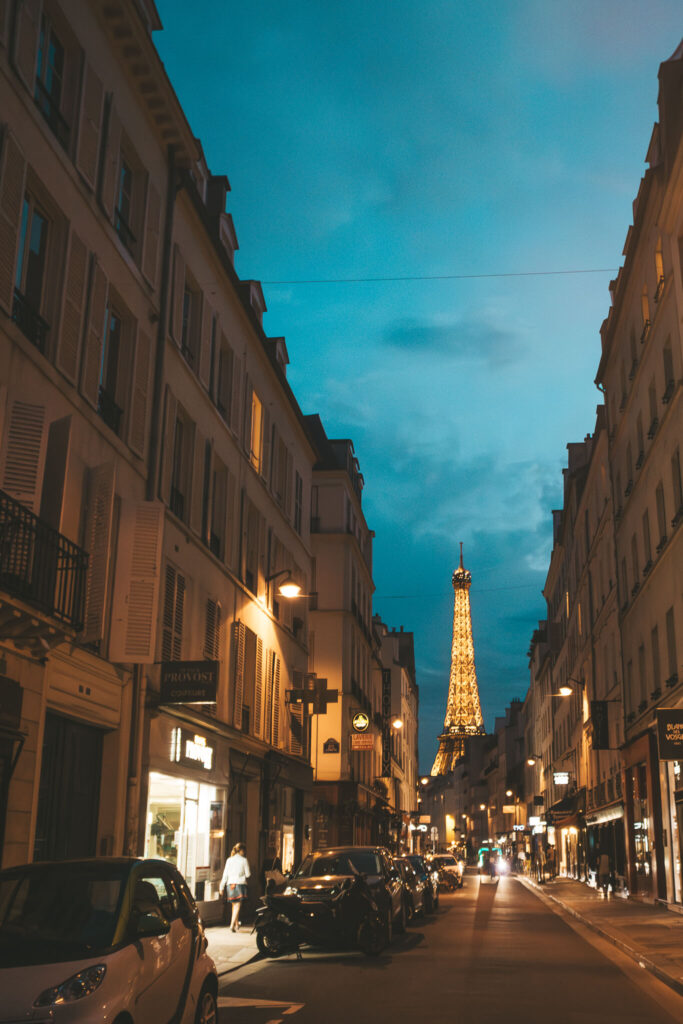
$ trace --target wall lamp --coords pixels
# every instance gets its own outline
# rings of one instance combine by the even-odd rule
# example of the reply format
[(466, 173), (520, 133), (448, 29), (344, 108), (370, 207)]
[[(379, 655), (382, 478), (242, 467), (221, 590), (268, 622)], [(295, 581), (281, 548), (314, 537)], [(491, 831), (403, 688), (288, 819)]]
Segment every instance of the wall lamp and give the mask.
[(295, 582), (289, 569), (283, 569), (271, 575), (266, 578), (266, 583), (269, 584), (280, 576), (284, 576), (284, 578), (277, 588), (279, 594), (284, 597), (289, 598), (297, 598), (301, 593), (301, 586)]
[(393, 719), (392, 724), (393, 729), (400, 730), (404, 724), (402, 719), (398, 717)]
[(535, 754), (529, 754), (527, 757), (527, 765), (531, 767), (535, 765), (537, 761), (541, 761), (541, 755)]

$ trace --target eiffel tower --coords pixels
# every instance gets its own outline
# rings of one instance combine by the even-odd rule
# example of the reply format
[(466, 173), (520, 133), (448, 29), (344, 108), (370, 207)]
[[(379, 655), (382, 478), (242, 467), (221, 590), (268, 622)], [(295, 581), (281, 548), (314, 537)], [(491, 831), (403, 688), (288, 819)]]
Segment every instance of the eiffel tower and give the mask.
[(431, 776), (442, 775), (452, 771), (458, 758), (464, 753), (465, 741), (468, 737), (485, 733), (476, 676), (469, 593), (471, 582), (471, 573), (464, 569), (462, 543), (460, 543), (460, 563), (458, 569), (453, 573), (454, 601), (453, 630), (448, 700), (443, 732), (439, 735), (439, 748), (431, 772)]

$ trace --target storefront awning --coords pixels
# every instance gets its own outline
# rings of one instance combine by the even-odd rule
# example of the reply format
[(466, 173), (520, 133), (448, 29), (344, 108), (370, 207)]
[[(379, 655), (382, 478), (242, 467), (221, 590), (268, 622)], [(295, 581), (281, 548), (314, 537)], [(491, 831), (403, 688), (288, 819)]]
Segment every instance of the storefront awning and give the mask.
[(619, 819), (624, 817), (624, 808), (622, 803), (593, 812), (586, 816), (586, 824), (589, 827)]

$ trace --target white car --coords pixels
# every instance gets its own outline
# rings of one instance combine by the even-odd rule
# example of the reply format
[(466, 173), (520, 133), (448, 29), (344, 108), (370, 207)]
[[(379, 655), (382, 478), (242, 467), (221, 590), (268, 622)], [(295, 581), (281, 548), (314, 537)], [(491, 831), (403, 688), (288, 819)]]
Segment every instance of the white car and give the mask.
[(71, 1024), (217, 1024), (217, 979), (214, 961), (206, 954), (207, 942), (195, 903), (181, 874), (166, 861), (129, 858), (105, 858), (88, 860), (38, 863), (0, 871), (0, 1024), (53, 1022)]
[(462, 887), (463, 883), (464, 863), (453, 856), (449, 854), (436, 854), (431, 859), (431, 866), (439, 870), (444, 870), (453, 876), (456, 887)]

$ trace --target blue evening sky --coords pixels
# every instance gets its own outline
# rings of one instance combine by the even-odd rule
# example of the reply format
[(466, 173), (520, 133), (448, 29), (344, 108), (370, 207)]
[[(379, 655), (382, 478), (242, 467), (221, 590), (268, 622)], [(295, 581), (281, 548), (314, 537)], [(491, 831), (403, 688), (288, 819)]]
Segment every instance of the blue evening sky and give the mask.
[(389, 625), (414, 630), (419, 691), (421, 770), (430, 769), (446, 707), (453, 594), (450, 582), (461, 539), (473, 581), (471, 593), (477, 671), (486, 727), (528, 686), (527, 646), (545, 606), (541, 595), (551, 547), (551, 508), (561, 507), (566, 445), (593, 430), (599, 394), (593, 382), (599, 358), (599, 327), (608, 309), (610, 273), (337, 284), (268, 284), (299, 279), (511, 274), (527, 271), (617, 269), (657, 109), (657, 69), (679, 44), (683, 22), (679, 0), (469, 0), (345, 0), (254, 0), (248, 5), (230, 0), (157, 0), (164, 28), (155, 41), (212, 172), (228, 174), (233, 190), (228, 199), (239, 241), (237, 273), (264, 281), (267, 334), (286, 337), (290, 357), (289, 378), (303, 411), (320, 413), (329, 436), (352, 437), (365, 479), (364, 510), (374, 532), (375, 609)]

